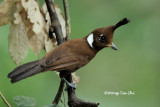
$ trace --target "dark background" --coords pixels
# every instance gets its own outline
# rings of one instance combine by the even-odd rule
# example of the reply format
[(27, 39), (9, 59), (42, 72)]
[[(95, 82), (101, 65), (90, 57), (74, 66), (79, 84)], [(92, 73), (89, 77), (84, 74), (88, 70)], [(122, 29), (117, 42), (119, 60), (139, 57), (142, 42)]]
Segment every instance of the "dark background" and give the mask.
[[(131, 21), (131, 23), (116, 30), (114, 34), (114, 42), (118, 48), (118, 51), (114, 51), (110, 49), (104, 49), (86, 66), (78, 70), (77, 73), (81, 79), (76, 91), (78, 97), (82, 99), (90, 101), (99, 102), (101, 107), (159, 107), (160, 105), (159, 98), (160, 100), (160, 83), (159, 74), (160, 68), (160, 47), (159, 49), (160, 33), (160, 1), (158, 0), (69, 0), (71, 19), (72, 31), (71, 38), (81, 38), (85, 36), (89, 33), (96, 28), (115, 24), (121, 19), (125, 17), (129, 18)], [(0, 90), (4, 95), (9, 102), (14, 107), (16, 107), (13, 101), (13, 97), (20, 95), (31, 97), (35, 98), (37, 102), (37, 107), (41, 107), (45, 105), (51, 104), (53, 100), (58, 89), (60, 78), (53, 72), (48, 72), (37, 75), (19, 82), (15, 84), (11, 84), (9, 79), (7, 78), (7, 74), (13, 70), (16, 66), (12, 61), (8, 51), (8, 44), (9, 24), (0, 27)], [(104, 95), (104, 91), (134, 91), (136, 95), (125, 95), (121, 96), (109, 95)], [(37, 59), (36, 55), (30, 50), (29, 50), (28, 54), (23, 63), (29, 62)], [(6, 107), (1, 98), (0, 99), (0, 107)], [(62, 8), (62, 0), (55, 0), (59, 4)], [(42, 52), (40, 56), (41, 58), (46, 52)], [(45, 1), (41, 0), (41, 5), (43, 1)], [(67, 103), (67, 96), (66, 101)]]

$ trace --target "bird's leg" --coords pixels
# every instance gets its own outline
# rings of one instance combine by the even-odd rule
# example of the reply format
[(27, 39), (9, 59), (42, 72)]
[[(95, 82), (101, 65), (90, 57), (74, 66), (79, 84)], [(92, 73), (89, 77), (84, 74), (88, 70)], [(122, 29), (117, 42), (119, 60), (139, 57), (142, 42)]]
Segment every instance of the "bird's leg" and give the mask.
[[(76, 88), (76, 87), (75, 83), (70, 83), (63, 77), (62, 79), (66, 82), (67, 86), (67, 88), (70, 87), (74, 88), (75, 90)], [(66, 90), (68, 89), (64, 89)]]
[[(59, 74), (60, 78), (66, 82), (67, 88), (70, 87), (74, 88), (75, 89), (76, 89), (76, 85), (73, 83), (68, 82), (65, 77), (71, 73), (69, 72), (64, 70), (59, 72), (61, 73)], [(66, 88), (65, 90), (67, 90)]]

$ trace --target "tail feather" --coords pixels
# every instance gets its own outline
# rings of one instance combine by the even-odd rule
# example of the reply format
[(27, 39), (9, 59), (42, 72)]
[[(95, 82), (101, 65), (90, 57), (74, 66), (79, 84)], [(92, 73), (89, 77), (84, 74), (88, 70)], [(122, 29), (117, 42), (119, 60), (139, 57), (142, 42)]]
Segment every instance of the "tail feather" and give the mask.
[(27, 70), (23, 73), (17, 74), (19, 75), (14, 76), (11, 78), (11, 82), (14, 83), (21, 80), (34, 75), (39, 73), (43, 71), (41, 66), (36, 66), (32, 68)]
[(38, 60), (36, 61), (30, 62), (20, 66), (16, 68), (10, 73), (8, 75), (9, 78), (13, 78), (12, 77), (20, 74), (26, 72), (26, 70), (33, 68), (36, 64), (37, 66), (37, 63), (40, 61)]
[(11, 78), (11, 82), (14, 83), (21, 80), (36, 74), (42, 72), (43, 71), (43, 67), (40, 65), (39, 64), (39, 60), (33, 62), (31, 62), (20, 66), (14, 69), (12, 72), (8, 74), (8, 77)]

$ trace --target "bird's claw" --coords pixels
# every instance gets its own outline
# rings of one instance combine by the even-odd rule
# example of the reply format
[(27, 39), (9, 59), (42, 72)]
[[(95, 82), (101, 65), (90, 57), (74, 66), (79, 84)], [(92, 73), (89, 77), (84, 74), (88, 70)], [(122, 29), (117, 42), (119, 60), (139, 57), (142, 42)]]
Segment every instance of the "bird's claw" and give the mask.
[(65, 88), (65, 91), (67, 91), (69, 87), (76, 89), (76, 84), (74, 83), (70, 83), (66, 85), (68, 86)]
[(61, 78), (66, 82), (67, 88), (66, 86), (65, 91), (67, 91), (68, 87), (70, 87), (76, 89), (76, 84), (74, 83), (69, 83), (65, 78)]

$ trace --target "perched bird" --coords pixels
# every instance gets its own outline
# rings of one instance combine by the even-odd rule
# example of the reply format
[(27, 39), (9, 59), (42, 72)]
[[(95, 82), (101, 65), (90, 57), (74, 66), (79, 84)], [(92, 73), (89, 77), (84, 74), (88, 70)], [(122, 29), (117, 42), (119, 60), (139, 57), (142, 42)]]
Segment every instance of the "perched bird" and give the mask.
[(104, 27), (96, 29), (83, 38), (81, 39), (75, 39), (67, 41), (63, 43), (57, 47), (53, 50), (47, 53), (46, 54), (42, 59), (35, 61), (27, 63), (16, 68), (10, 73), (8, 75), (9, 78), (11, 78), (11, 82), (14, 83), (21, 80), (36, 74), (47, 71), (56, 71), (60, 72), (60, 77), (63, 78), (64, 78), (69, 74), (84, 66), (90, 62), (100, 50), (106, 47), (110, 47), (115, 50), (117, 50), (117, 47), (114, 45), (113, 40), (113, 36), (114, 30), (123, 25), (127, 24), (130, 21), (126, 18), (124, 18), (115, 25), (113, 26)]

